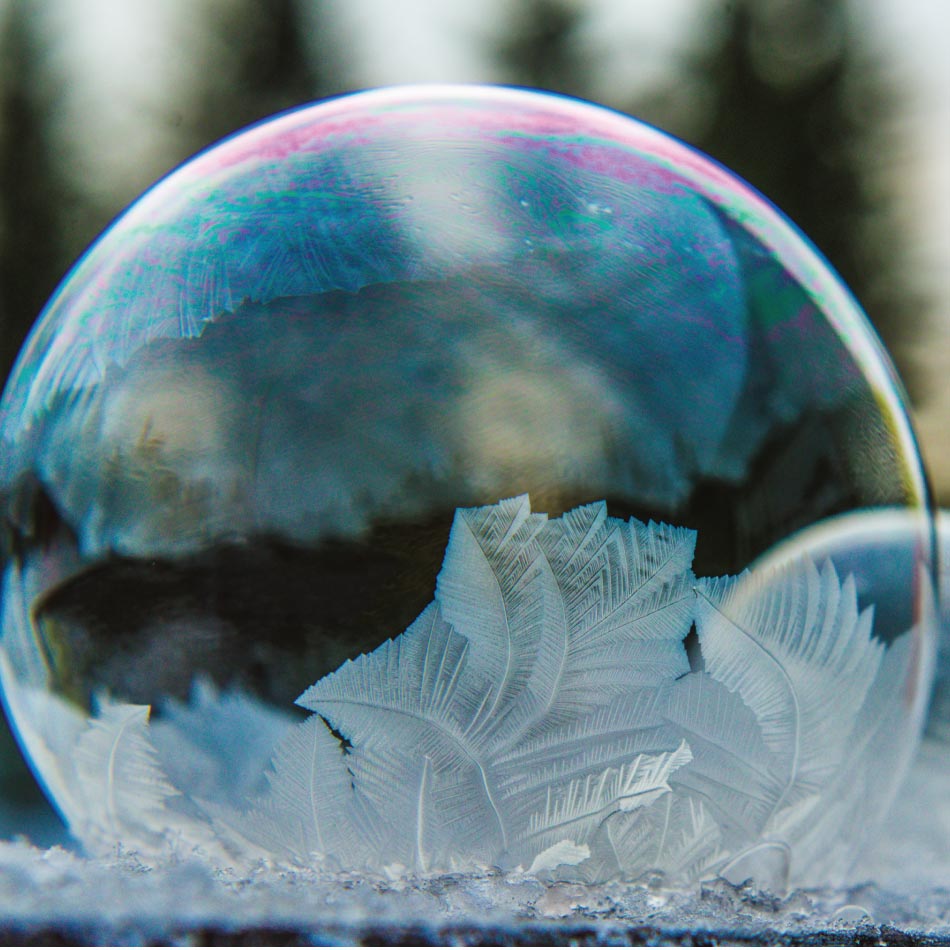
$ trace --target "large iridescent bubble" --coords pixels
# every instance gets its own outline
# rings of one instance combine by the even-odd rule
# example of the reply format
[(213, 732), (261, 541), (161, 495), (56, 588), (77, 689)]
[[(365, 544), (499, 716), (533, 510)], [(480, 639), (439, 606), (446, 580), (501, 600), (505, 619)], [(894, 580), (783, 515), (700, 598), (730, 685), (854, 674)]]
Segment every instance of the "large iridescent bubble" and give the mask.
[[(829, 267), (774, 208), (726, 170), (654, 129), (600, 108), (549, 95), (495, 88), (429, 87), (365, 93), (295, 111), (241, 133), (196, 158), (144, 195), (88, 252), (51, 300), (18, 360), (2, 401), (0, 483), (6, 532), (0, 670), (8, 709), (28, 759), (75, 834), (91, 849), (123, 847), (148, 853), (200, 849), (215, 861), (260, 855), (303, 862), (435, 870), (474, 863), (531, 864), (536, 873), (590, 879), (660, 870), (673, 881), (710, 873), (798, 881), (840, 876), (894, 793), (918, 736), (933, 652), (932, 541), (926, 482), (897, 382), (866, 319)], [(409, 726), (364, 728), (328, 711), (360, 669), (379, 675), (374, 701), (406, 702), (414, 668), (409, 647), (378, 649), (423, 615), (449, 617), (441, 670), (455, 640), (463, 646), (451, 684), (422, 666), (415, 718), (438, 719), (479, 774), (500, 842), (493, 852), (451, 810), (472, 789), (437, 736), (386, 760), (395, 789), (417, 752), (419, 786), (403, 819), (359, 789)], [(569, 626), (587, 623), (572, 595), (602, 606), (632, 577), (664, 571), (659, 552), (680, 542), (650, 521), (694, 530), (695, 558), (656, 594), (662, 606), (674, 588), (691, 600), (677, 633), (615, 631), (618, 654), (567, 645), (552, 675), (530, 610), (514, 624), (515, 567), (526, 586), (547, 570)], [(617, 759), (548, 761), (542, 787), (516, 784), (510, 763), (542, 735), (540, 721), (483, 756), (479, 740), (499, 727), (484, 711), (508, 709), (510, 727), (582, 653), (591, 695), (546, 701), (559, 717), (551, 729), (587, 731), (595, 702), (635, 703), (630, 689), (653, 689), (666, 713)], [(496, 593), (510, 636), (499, 682), (472, 619)], [(303, 801), (332, 802), (342, 826), (375, 829), (353, 853), (333, 850)], [(330, 766), (283, 779), (305, 747), (291, 727), (345, 762), (351, 780), (331, 789)], [(629, 546), (622, 565), (579, 539), (574, 562), (557, 545), (581, 524)], [(714, 747), (741, 733), (744, 786), (725, 792)], [(672, 650), (649, 682), (632, 640), (670, 637)], [(670, 850), (668, 830), (716, 844), (692, 864)], [(469, 674), (488, 691), (470, 720), (453, 693)], [(518, 805), (545, 791), (548, 813), (516, 820)], [(649, 766), (656, 781), (640, 800), (623, 784)], [(651, 858), (627, 859), (660, 824), (665, 836)], [(888, 536), (880, 517), (900, 521), (900, 555), (887, 559)], [(631, 662), (603, 693), (597, 683), (621, 654)], [(778, 775), (774, 800), (756, 803), (748, 790)], [(570, 808), (586, 795), (598, 817), (585, 825)], [(527, 538), (528, 505), (553, 525)], [(322, 689), (308, 689), (346, 662), (373, 650)], [(502, 592), (460, 595), (494, 575)], [(591, 865), (607, 837), (617, 865)], [(559, 815), (573, 829), (559, 841), (546, 832)], [(418, 821), (410, 853), (392, 841)], [(460, 540), (469, 522), (485, 564)], [(595, 783), (628, 790), (593, 802)], [(309, 728), (295, 698), (323, 717)], [(736, 582), (689, 580), (737, 574), (756, 565)]]

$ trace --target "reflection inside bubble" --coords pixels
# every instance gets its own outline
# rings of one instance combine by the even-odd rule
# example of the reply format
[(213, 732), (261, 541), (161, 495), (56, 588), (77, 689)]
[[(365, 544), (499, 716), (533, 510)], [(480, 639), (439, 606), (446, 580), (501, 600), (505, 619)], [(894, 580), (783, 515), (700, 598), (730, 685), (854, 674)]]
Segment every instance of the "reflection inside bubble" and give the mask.
[[(217, 793), (237, 808), (261, 783), (280, 730), (303, 716), (292, 702), (319, 679), (404, 632), (432, 601), (457, 511), (525, 495), (552, 519), (602, 499), (613, 518), (663, 522), (696, 530), (695, 575), (715, 578), (776, 560), (776, 546), (795, 535), (814, 559), (824, 547), (807, 532), (842, 518), (894, 509), (905, 519), (909, 552), (874, 574), (856, 555), (837, 571), (857, 575), (860, 607), (875, 605), (874, 636), (885, 645), (926, 624), (923, 601), (901, 596), (931, 570), (930, 525), (923, 474), (899, 395), (861, 314), (833, 276), (774, 210), (720, 168), (635, 122), (564, 100), (512, 91), (388, 92), (303, 110), (239, 136), (184, 167), (146, 196), (102, 238), (62, 287), (29, 341), (4, 396), (1, 470), (6, 531), (1, 678), (18, 732), (53, 798), (86, 841), (110, 840), (90, 803), (70, 791), (72, 746), (95, 749), (81, 733), (86, 717), (154, 732), (154, 762), (187, 802), (175, 813), (179, 839), (206, 845), (213, 831), (198, 802)], [(218, 760), (239, 729), (252, 736), (241, 776)], [(168, 840), (164, 820), (138, 816), (145, 850)], [(919, 725), (920, 687), (899, 718), (908, 745)], [(906, 654), (885, 665), (894, 680), (917, 675)], [(175, 735), (190, 731), (190, 753), (175, 762)]]

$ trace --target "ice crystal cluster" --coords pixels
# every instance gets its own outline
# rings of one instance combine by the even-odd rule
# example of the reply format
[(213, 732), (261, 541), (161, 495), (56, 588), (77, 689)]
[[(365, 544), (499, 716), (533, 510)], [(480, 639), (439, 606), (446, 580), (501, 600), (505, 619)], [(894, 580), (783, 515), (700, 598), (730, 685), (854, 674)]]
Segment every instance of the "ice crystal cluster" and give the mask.
[(788, 221), (743, 182), (684, 145), (623, 115), (555, 96), (478, 86), (374, 91), (297, 110), (235, 136), (172, 173), (121, 216), (62, 283), (25, 345), (0, 402), (0, 685), (22, 750), (73, 833), (90, 851), (199, 855), (218, 867), (267, 862), (409, 874), (498, 867), (571, 882), (642, 878), (819, 882), (842, 875), (892, 799), (919, 737), (931, 674), (934, 634), (932, 525), (927, 483), (899, 385), (866, 320), (840, 281)]
[[(894, 790), (881, 745), (895, 727), (900, 681), (881, 667), (885, 649), (872, 636), (872, 609), (858, 610), (853, 577), (840, 582), (830, 561), (818, 568), (807, 558), (782, 570), (737, 578), (696, 580), (691, 570), (696, 535), (687, 529), (609, 518), (603, 503), (578, 508), (555, 520), (532, 512), (525, 496), (457, 513), (434, 601), (402, 636), (344, 666), (306, 691), (297, 702), (316, 714), (281, 741), (271, 773), (271, 789), (243, 833), (273, 854), (288, 853), (307, 864), (316, 853), (347, 866), (400, 864), (418, 872), (469, 866), (515, 866), (593, 881), (638, 878), (656, 870), (679, 882), (724, 871), (787, 880), (789, 861), (820, 865), (856, 797), (873, 815)], [(695, 623), (702, 655), (701, 668), (691, 672), (684, 640)], [(887, 665), (904, 666), (910, 637), (891, 645)]]
[[(638, 880), (654, 872), (681, 883), (718, 875), (784, 888), (795, 865), (811, 874), (836, 867), (843, 824), (880, 819), (913, 741), (894, 747), (894, 733), (902, 731), (901, 678), (914, 639), (910, 630), (886, 648), (872, 636), (873, 608), (859, 610), (853, 576), (840, 580), (830, 560), (817, 567), (808, 557), (734, 578), (697, 579), (691, 570), (696, 534), (687, 529), (608, 517), (604, 502), (585, 506), (554, 520), (531, 511), (528, 496), (457, 512), (434, 600), (402, 635), (346, 664), (305, 691), (297, 703), (315, 714), (302, 723), (262, 729), (262, 714), (248, 698), (206, 696), (212, 715), (189, 720), (187, 710), (158, 729), (160, 741), (181, 756), (203, 742), (220, 767), (247, 768), (253, 758), (238, 748), (251, 735), (276, 741), (264, 794), (234, 805), (182, 793), (164, 770), (149, 731), (147, 707), (103, 701), (88, 725), (63, 709), (52, 711), (74, 772), (63, 776), (84, 839), (143, 848), (194, 819), (203, 847), (222, 856), (264, 857), (307, 867), (423, 872), (501, 867), (573, 881)], [(695, 624), (700, 653), (690, 661), (685, 642)], [(237, 774), (229, 789), (240, 798)]]

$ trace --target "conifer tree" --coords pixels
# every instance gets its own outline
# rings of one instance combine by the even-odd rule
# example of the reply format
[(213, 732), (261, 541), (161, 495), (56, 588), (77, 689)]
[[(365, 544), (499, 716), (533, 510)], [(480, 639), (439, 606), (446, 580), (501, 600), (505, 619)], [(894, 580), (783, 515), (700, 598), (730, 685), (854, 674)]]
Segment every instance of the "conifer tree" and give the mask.
[(193, 150), (207, 145), (228, 134), (281, 111), (342, 91), (343, 76), (332, 33), (331, 14), (318, 5), (305, 13), (296, 0), (230, 0), (226, 2), (212, 2), (200, 8), (206, 48), (197, 52), (209, 60), (202, 81), (195, 93), (186, 131), (193, 141)]
[[(48, 116), (53, 93), (51, 78), (44, 66), (34, 18), (35, 7), (26, 0), (11, 0), (0, 14), (0, 382), (6, 377), (24, 338), (63, 273), (66, 264), (59, 235), (59, 212), (65, 189), (58, 167)], [(0, 708), (0, 834), (4, 837), (29, 830), (37, 842), (52, 834), (55, 839), (57, 821), (19, 753), (4, 714)]]
[(751, 182), (790, 217), (829, 260), (861, 302), (914, 392), (918, 380), (905, 348), (919, 332), (920, 299), (902, 276), (906, 269), (891, 206), (872, 192), (872, 162), (881, 158), (881, 126), (893, 105), (875, 63), (862, 45), (857, 19), (861, 10), (839, 0), (734, 0), (718, 7), (704, 34), (719, 39), (697, 57), (694, 68), (711, 93), (706, 125), (690, 137), (696, 145)]
[(503, 81), (516, 85), (536, 88), (585, 98), (590, 95), (590, 66), (578, 40), (584, 17), (583, 8), (569, 0), (528, 0), (510, 7), (511, 14), (503, 23), (494, 56)]
[(0, 378), (5, 378), (25, 336), (68, 265), (64, 260), (58, 225), (64, 186), (58, 167), (49, 120), (54, 91), (49, 73), (44, 67), (34, 20), (35, 6), (26, 0), (10, 0), (0, 21)]

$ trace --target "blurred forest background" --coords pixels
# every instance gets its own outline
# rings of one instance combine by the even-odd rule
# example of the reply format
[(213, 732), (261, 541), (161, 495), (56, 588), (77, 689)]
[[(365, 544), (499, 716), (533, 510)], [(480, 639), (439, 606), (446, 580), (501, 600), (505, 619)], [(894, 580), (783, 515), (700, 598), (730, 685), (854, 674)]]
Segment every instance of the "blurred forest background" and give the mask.
[[(892, 354), (911, 394), (939, 499), (950, 504), (950, 276), (950, 3), (936, 0), (308, 0), (0, 0), (0, 376), (5, 377), (30, 326), (72, 263), (118, 213), (156, 179), (210, 143), (260, 118), (309, 101), (370, 86), (411, 81), (480, 81), (537, 87), (588, 98), (650, 121), (707, 152), (743, 176), (786, 212), (826, 255), (862, 303)], [(61, 835), (7, 735), (0, 742), (0, 837), (26, 831), (40, 844)]]

